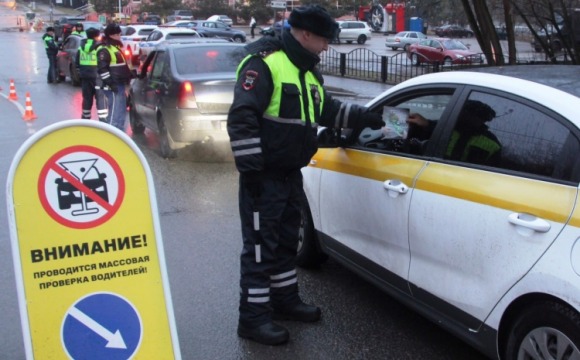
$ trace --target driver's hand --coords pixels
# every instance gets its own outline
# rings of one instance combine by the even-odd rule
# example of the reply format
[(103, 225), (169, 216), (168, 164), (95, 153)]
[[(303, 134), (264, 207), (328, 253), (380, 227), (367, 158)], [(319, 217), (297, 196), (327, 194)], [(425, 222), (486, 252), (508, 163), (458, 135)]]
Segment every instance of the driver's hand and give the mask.
[(407, 123), (417, 125), (421, 127), (427, 127), (429, 123), (421, 114), (415, 113), (410, 113), (407, 119)]

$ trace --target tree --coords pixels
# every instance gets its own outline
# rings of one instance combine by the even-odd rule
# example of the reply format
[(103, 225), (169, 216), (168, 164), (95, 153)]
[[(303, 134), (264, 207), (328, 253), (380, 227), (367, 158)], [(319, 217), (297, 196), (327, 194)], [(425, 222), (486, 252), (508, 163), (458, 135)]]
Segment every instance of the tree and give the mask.
[(146, 12), (156, 14), (160, 16), (165, 19), (166, 17), (174, 12), (174, 10), (181, 9), (185, 9), (181, 1), (182, 0), (155, 0), (154, 2), (146, 3), (148, 4), (143, 3), (140, 7), (140, 12)]
[[(95, 12), (100, 13), (105, 13), (109, 14), (122, 13), (122, 9), (119, 9), (119, 0), (95, 0), (93, 5)], [(127, 0), (122, 0), (121, 3), (121, 7), (126, 6), (127, 4)]]

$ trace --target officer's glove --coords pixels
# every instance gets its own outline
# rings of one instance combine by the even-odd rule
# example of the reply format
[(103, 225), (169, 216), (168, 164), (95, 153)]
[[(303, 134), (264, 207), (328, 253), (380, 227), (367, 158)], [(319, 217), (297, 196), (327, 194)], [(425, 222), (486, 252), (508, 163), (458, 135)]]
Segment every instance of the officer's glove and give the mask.
[(116, 93), (117, 91), (118, 93), (118, 86), (115, 84), (109, 84), (108, 86), (111, 90), (111, 91)]
[(382, 118), (382, 115), (378, 113), (368, 111), (368, 112), (364, 113), (363, 116), (363, 127), (369, 127), (373, 130), (377, 130), (385, 126), (385, 123)]
[(254, 199), (259, 198), (261, 194), (262, 182), (262, 176), (261, 172), (255, 171), (250, 172), (242, 173), (241, 178), (241, 183)]

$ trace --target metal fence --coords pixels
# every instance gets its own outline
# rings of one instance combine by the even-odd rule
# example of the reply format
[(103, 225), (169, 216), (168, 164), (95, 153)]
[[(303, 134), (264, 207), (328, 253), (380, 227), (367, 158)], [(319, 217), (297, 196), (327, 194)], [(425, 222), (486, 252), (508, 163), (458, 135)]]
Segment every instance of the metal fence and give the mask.
[[(380, 55), (370, 50), (361, 48), (353, 50), (347, 53), (338, 52), (334, 48), (330, 48), (321, 55), (321, 61), (318, 66), (322, 74), (395, 84), (399, 83), (411, 78), (428, 73), (459, 70), (471, 67), (478, 67), (487, 66), (485, 54), (478, 54), (474, 56), (482, 59), (482, 62), (444, 64), (436, 62), (431, 62), (423, 61), (420, 65), (414, 64), (408, 57), (406, 52), (402, 52), (392, 56)], [(541, 56), (529, 56), (516, 59), (518, 64), (533, 64), (544, 63), (549, 64), (549, 61)], [(565, 63), (564, 60), (559, 63)]]

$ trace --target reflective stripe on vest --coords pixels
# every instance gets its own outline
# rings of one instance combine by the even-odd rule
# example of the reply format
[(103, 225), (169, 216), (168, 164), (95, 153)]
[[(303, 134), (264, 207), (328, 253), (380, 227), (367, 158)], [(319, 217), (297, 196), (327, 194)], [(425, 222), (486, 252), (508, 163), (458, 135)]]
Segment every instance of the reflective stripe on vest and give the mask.
[[(110, 45), (106, 46), (105, 45), (105, 49), (109, 52), (111, 58), (110, 67), (122, 66), (126, 66), (126, 61), (123, 55), (122, 51), (120, 51), (117, 47)], [(121, 55), (122, 62), (118, 63), (117, 60), (117, 53)]]
[(49, 41), (53, 41), (54, 40), (53, 37), (49, 36), (46, 36), (44, 39), (44, 43), (45, 49), (48, 49), (49, 48), (48, 43)]
[(79, 58), (79, 64), (82, 66), (97, 66), (97, 58), (96, 54), (98, 49), (98, 47), (90, 51), (91, 47), (93, 44), (93, 39), (88, 39), (84, 47), (80, 47), (79, 50), (80, 51)]

